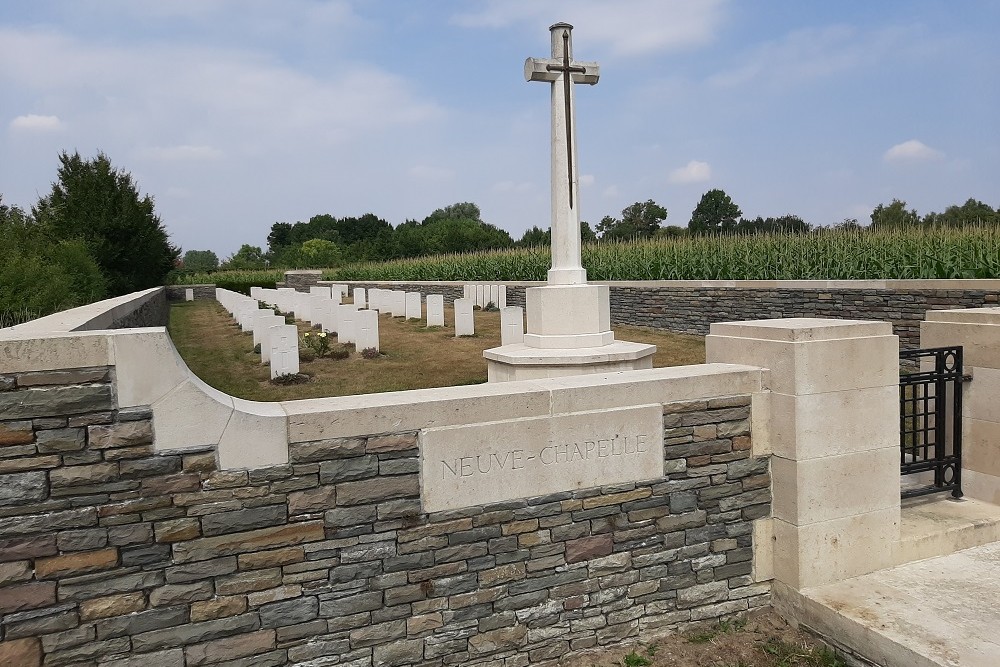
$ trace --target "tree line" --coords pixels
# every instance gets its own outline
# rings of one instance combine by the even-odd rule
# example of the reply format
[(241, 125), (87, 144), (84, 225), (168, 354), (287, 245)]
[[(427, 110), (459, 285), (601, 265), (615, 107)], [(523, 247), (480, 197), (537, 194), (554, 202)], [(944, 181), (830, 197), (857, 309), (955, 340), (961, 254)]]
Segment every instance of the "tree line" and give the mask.
[[(438, 209), (422, 220), (407, 220), (396, 227), (371, 213), (358, 217), (336, 218), (328, 214), (317, 215), (304, 222), (276, 222), (271, 226), (266, 249), (246, 244), (222, 263), (211, 251), (188, 251), (182, 259), (185, 270), (248, 269), (271, 267), (298, 268), (325, 268), (358, 261), (382, 261), (436, 254), (546, 245), (551, 243), (550, 229), (533, 226), (515, 241), (507, 232), (483, 221), (479, 207), (475, 203), (463, 202)], [(814, 229), (813, 225), (793, 214), (770, 217), (743, 218), (741, 209), (723, 189), (711, 189), (702, 196), (685, 226), (667, 225), (668, 210), (653, 200), (633, 203), (622, 210), (619, 216), (605, 215), (595, 227), (586, 222), (580, 223), (583, 242), (715, 234), (805, 233)], [(944, 212), (919, 215), (896, 198), (888, 205), (880, 204), (871, 212), (871, 225), (863, 225), (855, 219), (845, 219), (834, 227), (852, 229), (922, 226), (960, 226), (969, 224), (1000, 225), (1000, 210), (971, 198), (965, 204), (949, 206)]]
[(152, 197), (142, 195), (129, 173), (114, 167), (103, 152), (92, 159), (84, 159), (77, 153), (64, 152), (60, 154), (56, 181), (29, 211), (4, 204), (0, 195), (0, 326), (8, 326), (53, 312), (160, 285), (178, 261), (180, 250), (170, 243), (167, 232), (155, 212)]

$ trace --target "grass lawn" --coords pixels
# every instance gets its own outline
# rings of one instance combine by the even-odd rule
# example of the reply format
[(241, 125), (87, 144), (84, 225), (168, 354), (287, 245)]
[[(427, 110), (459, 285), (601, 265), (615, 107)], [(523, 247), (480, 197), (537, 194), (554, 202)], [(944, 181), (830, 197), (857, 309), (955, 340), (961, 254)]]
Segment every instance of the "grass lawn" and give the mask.
[[(171, 304), (168, 329), (173, 342), (191, 370), (209, 385), (236, 397), (260, 401), (276, 401), (382, 392), (487, 382), (487, 370), (483, 350), (500, 345), (499, 312), (475, 311), (476, 336), (456, 338), (452, 327), (425, 327), (422, 320), (406, 320), (383, 315), (379, 319), (381, 357), (369, 361), (353, 350), (348, 359), (318, 358), (300, 363), (300, 372), (311, 377), (308, 383), (282, 386), (271, 384), (269, 366), (261, 365), (259, 354), (254, 353), (252, 335), (241, 332), (239, 326), (217, 302), (208, 299)], [(655, 344), (659, 348), (653, 360), (656, 367), (704, 363), (704, 338), (635, 327), (615, 326), (616, 339)], [(453, 322), (452, 308), (446, 305), (445, 322)], [(297, 322), (300, 333), (311, 331), (307, 323)]]

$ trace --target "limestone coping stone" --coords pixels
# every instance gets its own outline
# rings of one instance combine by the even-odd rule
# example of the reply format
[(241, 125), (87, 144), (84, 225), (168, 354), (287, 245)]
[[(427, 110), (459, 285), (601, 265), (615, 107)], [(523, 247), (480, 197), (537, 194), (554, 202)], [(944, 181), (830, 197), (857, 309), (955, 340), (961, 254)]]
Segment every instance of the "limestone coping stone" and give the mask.
[(124, 317), (138, 309), (165, 288), (156, 287), (78, 307), (26, 322), (12, 327), (0, 329), (0, 339), (29, 337), (33, 334), (50, 334), (56, 332), (103, 330), (108, 329), (116, 319)]
[(934, 322), (950, 322), (965, 323), (986, 324), (995, 325), (1000, 324), (1000, 307), (985, 307), (981, 308), (958, 309), (940, 310), (930, 310), (925, 313), (925, 321)]
[[(588, 284), (619, 287), (654, 288), (733, 288), (756, 289), (847, 289), (930, 290), (967, 290), (1000, 291), (1000, 279), (936, 279), (914, 280), (675, 280), (619, 281), (588, 280)], [(346, 281), (355, 284), (390, 285), (396, 284), (458, 286), (488, 282), (518, 287), (527, 287), (548, 285), (543, 281)]]
[(709, 327), (711, 335), (791, 342), (800, 342), (876, 336), (892, 335), (892, 325), (888, 322), (823, 318), (785, 318), (781, 319), (757, 320), (746, 322), (730, 322), (714, 323)]
[[(77, 332), (58, 330), (69, 322), (99, 318), (101, 304), (91, 304), (87, 318), (57, 318), (48, 321), (54, 328), (46, 331), (5, 330), (0, 338), (0, 368), (8, 372), (114, 365), (119, 407), (151, 405), (154, 418), (155, 445), (159, 451), (171, 451), (216, 444), (221, 468), (244, 468), (287, 463), (288, 443), (323, 439), (418, 430), (435, 427), (535, 417), (736, 394), (751, 394), (763, 391), (763, 368), (733, 364), (711, 364), (569, 377), (269, 403), (240, 400), (208, 386), (188, 369), (163, 327)], [(105, 312), (139, 302), (156, 290), (102, 302)], [(623, 346), (647, 347), (640, 344), (618, 343)]]

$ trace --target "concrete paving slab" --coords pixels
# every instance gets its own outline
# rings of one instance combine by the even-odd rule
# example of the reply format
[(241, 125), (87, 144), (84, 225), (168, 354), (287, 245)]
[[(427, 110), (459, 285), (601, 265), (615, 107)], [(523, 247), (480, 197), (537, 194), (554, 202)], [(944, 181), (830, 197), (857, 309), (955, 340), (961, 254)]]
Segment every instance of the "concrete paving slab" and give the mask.
[(775, 606), (784, 617), (793, 619), (824, 637), (875, 664), (890, 667), (996, 667), (1000, 664), (1000, 541), (947, 555), (910, 563), (836, 583), (797, 591), (776, 582), (774, 592)]

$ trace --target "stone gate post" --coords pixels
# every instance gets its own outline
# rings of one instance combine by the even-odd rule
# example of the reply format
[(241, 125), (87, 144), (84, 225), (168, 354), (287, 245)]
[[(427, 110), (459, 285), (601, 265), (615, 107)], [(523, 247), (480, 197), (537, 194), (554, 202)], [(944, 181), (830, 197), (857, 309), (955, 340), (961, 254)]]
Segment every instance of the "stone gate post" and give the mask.
[(920, 347), (947, 347), (959, 345), (963, 347), (964, 371), (974, 379), (963, 388), (962, 469), (962, 489), (968, 497), (1000, 505), (1000, 385), (1000, 308), (975, 308), (928, 311), (920, 327)]
[(773, 578), (797, 590), (891, 567), (893, 544), (899, 539), (900, 491), (898, 427), (898, 339), (887, 322), (826, 319), (792, 318), (712, 324), (706, 343), (707, 362), (739, 363), (767, 368), (766, 383), (770, 391), (759, 395), (760, 404), (754, 406), (753, 441), (771, 451), (773, 505), (772, 536), (761, 536), (773, 541)]

